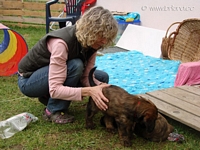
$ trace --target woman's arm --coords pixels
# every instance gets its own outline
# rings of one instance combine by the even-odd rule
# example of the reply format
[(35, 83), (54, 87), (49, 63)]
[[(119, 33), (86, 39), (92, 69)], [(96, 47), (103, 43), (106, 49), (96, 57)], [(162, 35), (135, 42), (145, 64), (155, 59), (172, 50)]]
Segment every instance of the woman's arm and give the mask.
[(67, 67), (66, 62), (68, 58), (68, 48), (66, 44), (63, 40), (55, 38), (51, 38), (53, 39), (49, 39), (48, 43), (47, 43), (49, 51), (50, 51), (51, 55), (49, 69), (49, 92), (52, 98), (67, 100), (82, 100), (81, 89), (82, 88), (74, 88), (66, 86), (62, 86), (65, 81), (67, 77), (66, 71), (67, 73)]
[(49, 68), (49, 88), (50, 96), (53, 98), (67, 100), (82, 100), (83, 95), (84, 96), (91, 96), (93, 100), (99, 109), (103, 110), (107, 110), (107, 105), (103, 102), (108, 102), (108, 99), (103, 95), (102, 90), (104, 87), (108, 87), (109, 85), (108, 84), (92, 87), (72, 88), (74, 87), (63, 86), (64, 81), (66, 80), (67, 76), (66, 71), (67, 73), (67, 67), (66, 62), (68, 58), (68, 48), (66, 44), (63, 40), (53, 38), (55, 39), (50, 39), (47, 44), (48, 44), (48, 48), (51, 53), (50, 63)]

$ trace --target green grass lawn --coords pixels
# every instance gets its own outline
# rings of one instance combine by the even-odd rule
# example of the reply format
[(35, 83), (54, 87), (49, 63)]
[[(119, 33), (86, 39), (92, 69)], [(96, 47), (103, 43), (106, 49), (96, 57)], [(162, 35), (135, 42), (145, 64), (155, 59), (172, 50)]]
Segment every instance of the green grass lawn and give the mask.
[[(151, 142), (144, 139), (140, 137), (135, 136), (133, 140), (133, 144), (131, 148), (125, 148), (120, 144), (119, 139), (117, 134), (111, 134), (106, 132), (104, 128), (100, 126), (99, 121), (101, 114), (99, 114), (95, 117), (96, 125), (96, 129), (90, 130), (85, 129), (85, 111), (86, 107), (87, 99), (86, 99), (81, 102), (73, 102), (70, 108), (70, 114), (75, 116), (76, 119), (74, 123), (64, 125), (60, 125), (47, 122), (42, 120), (42, 113), (44, 106), (38, 102), (37, 98), (29, 98), (23, 95), (19, 90), (17, 84), (17, 75), (6, 77), (0, 77), (0, 120), (4, 120), (8, 118), (23, 112), (28, 112), (33, 114), (40, 119), (36, 122), (32, 123), (24, 130), (16, 134), (12, 137), (8, 139), (0, 139), (0, 149), (5, 150), (82, 150), (80, 149), (89, 150), (122, 150), (120, 149), (129, 150), (194, 150), (198, 150), (200, 147), (200, 134), (199, 132), (176, 121), (167, 117), (166, 117), (168, 121), (172, 124), (179, 133), (184, 135), (186, 142), (182, 143), (179, 143), (167, 141), (159, 143)], [(22, 28), (12, 26), (14, 27), (9, 27), (22, 35), (26, 41), (30, 49), (41, 37), (45, 35), (45, 28)], [(0, 43), (1, 43), (3, 35), (0, 29)]]

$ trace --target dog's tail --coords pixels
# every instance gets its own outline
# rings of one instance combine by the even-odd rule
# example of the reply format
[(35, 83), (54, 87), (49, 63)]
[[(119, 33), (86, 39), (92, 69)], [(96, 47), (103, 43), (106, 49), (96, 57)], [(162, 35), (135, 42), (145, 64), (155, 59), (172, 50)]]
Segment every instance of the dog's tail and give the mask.
[(93, 77), (94, 71), (95, 71), (97, 67), (95, 67), (91, 69), (89, 73), (88, 79), (89, 79), (90, 86), (96, 86), (95, 81), (94, 83)]

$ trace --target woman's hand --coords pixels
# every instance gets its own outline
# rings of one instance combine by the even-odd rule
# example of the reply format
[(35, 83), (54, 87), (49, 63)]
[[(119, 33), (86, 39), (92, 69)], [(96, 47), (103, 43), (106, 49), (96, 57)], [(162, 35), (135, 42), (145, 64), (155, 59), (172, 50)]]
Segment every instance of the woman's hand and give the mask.
[(105, 110), (109, 108), (108, 107), (105, 103), (105, 102), (109, 102), (109, 100), (103, 95), (102, 90), (103, 88), (111, 86), (108, 84), (104, 83), (102, 84), (97, 86), (91, 87), (91, 91), (90, 95), (98, 108), (101, 110), (107, 111)]

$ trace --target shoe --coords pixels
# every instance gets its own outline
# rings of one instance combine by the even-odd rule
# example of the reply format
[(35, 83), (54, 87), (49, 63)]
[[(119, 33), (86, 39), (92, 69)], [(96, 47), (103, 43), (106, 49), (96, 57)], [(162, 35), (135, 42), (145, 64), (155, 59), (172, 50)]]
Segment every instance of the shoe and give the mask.
[(46, 107), (43, 112), (43, 119), (46, 121), (53, 122), (59, 124), (63, 124), (70, 123), (74, 122), (74, 116), (68, 115), (67, 113), (59, 112), (52, 113), (49, 115), (47, 114), (46, 109)]

